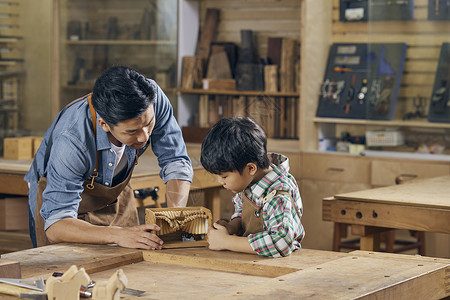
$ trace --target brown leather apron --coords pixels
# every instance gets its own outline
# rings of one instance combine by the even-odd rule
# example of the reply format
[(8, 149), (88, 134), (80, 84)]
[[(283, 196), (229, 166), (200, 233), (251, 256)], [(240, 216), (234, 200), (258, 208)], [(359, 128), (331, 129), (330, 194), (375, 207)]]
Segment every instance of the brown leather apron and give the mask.
[(265, 204), (273, 197), (278, 194), (284, 194), (288, 195), (296, 211), (299, 216), (297, 206), (289, 193), (285, 191), (274, 190), (265, 197), (262, 202), (263, 202), (261, 207), (259, 207), (252, 201), (242, 192), (243, 199), (242, 208), (242, 225), (244, 233), (243, 236), (246, 237), (251, 234), (253, 234), (264, 231), (264, 221), (262, 213), (262, 210)]
[[(82, 200), (79, 205), (78, 214), (78, 218), (95, 225), (103, 225), (107, 226), (111, 225), (125, 227), (134, 226), (139, 224), (138, 217), (133, 191), (130, 183), (131, 175), (137, 162), (137, 155), (133, 167), (125, 180), (121, 183), (113, 187), (107, 187), (96, 182), (94, 182), (94, 178), (98, 175), (97, 171), (98, 163), (98, 152), (97, 155), (97, 164), (93, 174), (83, 183), (84, 190), (81, 195)], [(43, 201), (42, 195), (47, 183), (47, 178), (41, 177), (38, 183), (36, 200), (35, 221), (36, 241), (38, 247), (49, 244), (44, 229), (44, 221), (40, 213)], [(88, 99), (92, 117), (93, 119), (94, 133), (96, 136), (96, 115), (93, 109), (89, 94)]]

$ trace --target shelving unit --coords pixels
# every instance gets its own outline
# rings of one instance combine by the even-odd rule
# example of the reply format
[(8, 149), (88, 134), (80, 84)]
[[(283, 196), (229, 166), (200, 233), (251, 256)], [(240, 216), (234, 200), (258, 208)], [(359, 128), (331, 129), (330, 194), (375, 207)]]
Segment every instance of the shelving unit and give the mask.
[(58, 30), (55, 42), (60, 59), (58, 63), (59, 83), (55, 93), (60, 108), (72, 100), (91, 91), (96, 78), (107, 68), (112, 65), (124, 65), (134, 68), (146, 76), (155, 80), (166, 93), (176, 110), (176, 73), (177, 37), (177, 0), (166, 1), (158, 0), (136, 0), (127, 2), (116, 0), (106, 2), (98, 0), (89, 1), (61, 0), (58, 4)]
[[(241, 43), (241, 30), (252, 30), (253, 36), (254, 50), (260, 58), (267, 55), (268, 37), (279, 37), (300, 40), (300, 23), (301, 1), (284, 0), (280, 1), (267, 1), (262, 4), (258, 1), (215, 1), (202, 0), (190, 1), (180, 1), (180, 25), (178, 60), (179, 74), (181, 74), (182, 57), (195, 55), (197, 46), (198, 34), (204, 24), (206, 12), (209, 8), (218, 9), (220, 17), (217, 32), (213, 42), (224, 43), (234, 43), (239, 47)], [(181, 127), (194, 127), (207, 128), (216, 122), (220, 117), (235, 116), (249, 116), (256, 120), (265, 130), (270, 139), (269, 145), (279, 140), (286, 144), (294, 145), (293, 148), (298, 151), (299, 146), (298, 134), (300, 125), (299, 116), (300, 99), (299, 92), (269, 92), (263, 91), (211, 90), (194, 88), (196, 89), (179, 89), (178, 104), (179, 111), (177, 118)], [(181, 76), (179, 77), (177, 86), (181, 86)], [(286, 143), (286, 138), (292, 141)]]

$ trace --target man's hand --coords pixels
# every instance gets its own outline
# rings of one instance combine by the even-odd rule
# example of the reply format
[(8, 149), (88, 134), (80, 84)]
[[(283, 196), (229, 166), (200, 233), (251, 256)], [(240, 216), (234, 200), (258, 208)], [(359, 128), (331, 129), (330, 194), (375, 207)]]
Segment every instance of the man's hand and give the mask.
[(160, 229), (158, 225), (152, 224), (145, 224), (132, 227), (118, 227), (117, 230), (118, 235), (116, 237), (117, 241), (116, 243), (120, 246), (130, 248), (136, 248), (150, 250), (162, 249), (163, 241), (155, 234), (149, 231), (159, 231)]
[(157, 235), (150, 231), (160, 231), (159, 225), (151, 224), (146, 224), (130, 227), (104, 226), (94, 225), (79, 219), (71, 218), (67, 218), (56, 222), (47, 229), (46, 233), (47, 237), (51, 243), (70, 242), (81, 243), (104, 244), (117, 244), (123, 247), (151, 250), (161, 249), (163, 242)]

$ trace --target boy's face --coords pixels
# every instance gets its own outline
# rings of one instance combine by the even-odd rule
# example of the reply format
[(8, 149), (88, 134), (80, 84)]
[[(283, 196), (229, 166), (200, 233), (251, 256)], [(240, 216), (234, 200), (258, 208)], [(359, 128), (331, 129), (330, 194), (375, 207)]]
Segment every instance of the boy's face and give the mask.
[(254, 176), (253, 178), (254, 173), (247, 164), (241, 175), (237, 170), (230, 172), (224, 172), (218, 175), (218, 179), (219, 183), (223, 185), (224, 188), (233, 192), (238, 193), (244, 190), (248, 186), (252, 183)]

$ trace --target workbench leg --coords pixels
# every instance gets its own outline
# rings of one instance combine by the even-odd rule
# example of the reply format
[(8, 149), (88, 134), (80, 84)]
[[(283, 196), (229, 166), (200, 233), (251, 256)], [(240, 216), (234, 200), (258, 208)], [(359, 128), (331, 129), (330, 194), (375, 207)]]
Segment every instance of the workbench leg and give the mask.
[(360, 239), (360, 250), (371, 251), (379, 251), (380, 249), (380, 234), (378, 233), (373, 233), (365, 236), (361, 236)]
[(211, 221), (215, 222), (220, 219), (221, 213), (221, 208), (220, 201), (221, 203), (220, 192), (220, 188), (209, 188), (211, 189), (207, 189), (204, 191), (205, 195), (205, 204), (207, 208), (211, 210), (213, 220)]

